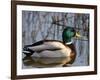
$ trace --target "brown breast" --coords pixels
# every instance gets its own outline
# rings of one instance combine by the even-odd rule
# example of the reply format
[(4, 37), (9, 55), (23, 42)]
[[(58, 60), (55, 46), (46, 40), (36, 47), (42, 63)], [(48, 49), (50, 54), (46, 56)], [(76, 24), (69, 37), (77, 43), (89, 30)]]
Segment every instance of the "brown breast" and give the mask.
[(75, 61), (76, 55), (76, 50), (74, 44), (69, 44), (71, 45), (66, 45), (71, 48), (72, 52), (71, 50), (71, 57), (70, 55), (71, 61), (70, 59), (69, 63), (66, 64), (71, 64)]

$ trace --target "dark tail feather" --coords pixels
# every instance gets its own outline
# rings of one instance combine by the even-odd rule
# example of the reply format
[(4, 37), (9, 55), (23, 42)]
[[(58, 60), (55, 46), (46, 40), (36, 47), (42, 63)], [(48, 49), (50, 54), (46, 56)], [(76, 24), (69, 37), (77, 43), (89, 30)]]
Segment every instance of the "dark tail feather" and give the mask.
[(30, 56), (35, 52), (27, 47), (29, 47), (29, 45), (26, 45), (23, 49), (23, 53), (27, 56)]
[(28, 51), (23, 51), (23, 52), (26, 56), (30, 56), (34, 53), (32, 53)]

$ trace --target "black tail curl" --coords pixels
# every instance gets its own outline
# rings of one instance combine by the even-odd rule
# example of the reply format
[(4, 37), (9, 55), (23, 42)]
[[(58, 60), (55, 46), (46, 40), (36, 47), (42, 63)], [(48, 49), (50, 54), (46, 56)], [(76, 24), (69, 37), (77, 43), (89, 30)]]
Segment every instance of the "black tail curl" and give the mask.
[(27, 56), (30, 56), (35, 52), (27, 47), (29, 47), (29, 45), (25, 45), (23, 49), (23, 53)]

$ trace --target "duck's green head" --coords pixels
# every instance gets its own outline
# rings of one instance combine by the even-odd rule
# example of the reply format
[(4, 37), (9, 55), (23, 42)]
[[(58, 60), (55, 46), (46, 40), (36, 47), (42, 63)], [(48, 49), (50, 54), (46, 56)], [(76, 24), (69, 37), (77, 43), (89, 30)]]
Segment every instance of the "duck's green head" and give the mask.
[(73, 37), (80, 37), (79, 33), (75, 31), (76, 30), (72, 27), (66, 27), (63, 32), (62, 36), (63, 40), (64, 43), (68, 43), (71, 42)]

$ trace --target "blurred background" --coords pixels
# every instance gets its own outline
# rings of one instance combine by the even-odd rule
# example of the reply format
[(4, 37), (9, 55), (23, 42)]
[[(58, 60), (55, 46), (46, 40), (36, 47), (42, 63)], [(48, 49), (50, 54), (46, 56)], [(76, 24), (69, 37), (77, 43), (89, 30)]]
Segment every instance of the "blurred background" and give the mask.
[[(73, 39), (73, 42), (76, 48), (77, 54), (77, 56), (75, 62), (71, 65), (74, 66), (88, 66), (89, 64), (89, 14), (77, 13), (72, 13), (56, 12), (51, 12), (35, 11), (22, 11), (22, 45), (24, 48), (24, 45), (28, 45), (36, 42), (40, 40), (50, 39), (51, 40), (58, 40), (62, 41), (62, 33), (63, 31), (67, 26), (74, 27), (76, 31), (81, 32), (79, 33), (83, 36), (82, 37), (81, 39)], [(25, 56), (23, 53), (23, 57)], [(25, 67), (24, 63), (23, 66)]]

